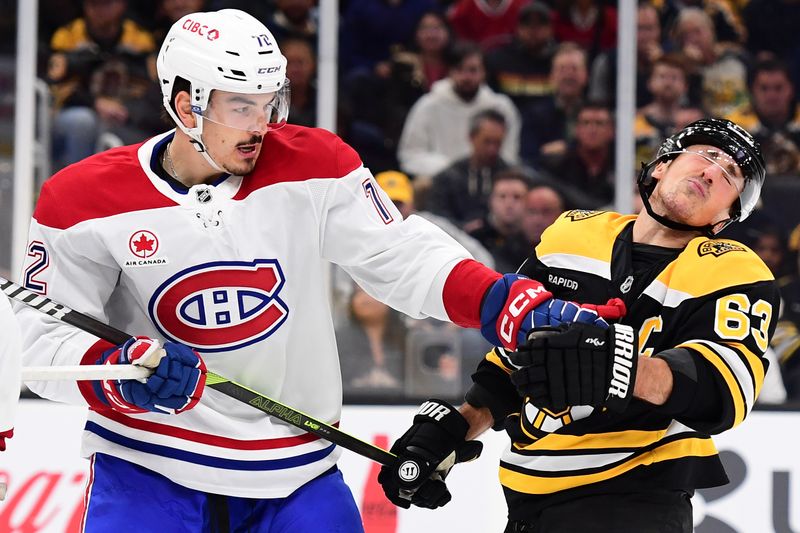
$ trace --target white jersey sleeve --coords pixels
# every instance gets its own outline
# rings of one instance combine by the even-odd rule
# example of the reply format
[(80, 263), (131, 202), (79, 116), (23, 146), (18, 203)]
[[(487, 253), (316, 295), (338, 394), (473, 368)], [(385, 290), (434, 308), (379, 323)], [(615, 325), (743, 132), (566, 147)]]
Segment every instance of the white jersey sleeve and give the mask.
[(368, 170), (361, 167), (343, 178), (316, 183), (325, 188), (314, 193), (320, 203), (323, 257), (341, 266), (373, 297), (414, 318), (434, 317), (440, 320), (449, 320), (442, 300), (443, 285), (448, 275), (457, 263), (471, 256), (465, 248), (439, 228), (421, 217), (414, 215), (405, 220), (376, 182)]
[(0, 433), (6, 432), (14, 428), (15, 413), (20, 391), (20, 377), (21, 357), (20, 334), (18, 325), (8, 300), (4, 297), (0, 297), (0, 322), (2, 330), (0, 334)]

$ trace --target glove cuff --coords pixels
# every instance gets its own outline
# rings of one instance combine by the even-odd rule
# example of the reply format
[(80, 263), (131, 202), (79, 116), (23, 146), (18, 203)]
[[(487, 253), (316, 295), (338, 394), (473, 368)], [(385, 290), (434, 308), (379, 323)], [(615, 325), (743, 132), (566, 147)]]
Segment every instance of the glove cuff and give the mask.
[(613, 412), (623, 412), (632, 400), (638, 364), (638, 350), (637, 335), (631, 326), (620, 324), (614, 324), (609, 330), (609, 338), (614, 352), (609, 354), (609, 363), (608, 372), (609, 386), (605, 404)]
[(429, 399), (422, 404), (419, 409), (413, 420), (414, 424), (423, 423), (433, 423), (450, 437), (454, 443), (460, 443), (465, 440), (469, 427), (469, 423), (454, 406), (443, 400), (437, 399)]

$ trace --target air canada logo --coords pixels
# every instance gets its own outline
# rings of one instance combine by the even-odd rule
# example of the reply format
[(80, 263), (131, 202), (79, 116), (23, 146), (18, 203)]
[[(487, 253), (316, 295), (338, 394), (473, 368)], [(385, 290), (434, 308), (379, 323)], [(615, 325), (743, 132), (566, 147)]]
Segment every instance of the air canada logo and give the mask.
[(599, 215), (603, 213), (603, 211), (597, 211), (577, 209), (576, 210), (572, 210), (566, 213), (566, 217), (573, 221), (578, 221), (583, 220)]
[(136, 258), (126, 260), (123, 266), (128, 267), (135, 267), (154, 266), (168, 264), (167, 257), (157, 255), (159, 248), (159, 240), (154, 232), (147, 230), (138, 230), (129, 236), (128, 245), (129, 252)]
[(710, 254), (718, 257), (726, 253), (736, 251), (745, 251), (745, 248), (737, 244), (726, 241), (713, 241), (709, 240), (701, 243), (698, 249), (699, 256), (709, 255)]
[(162, 335), (168, 339), (188, 345), (202, 352), (220, 352), (234, 350), (257, 342), (275, 333), (288, 317), (289, 309), (280, 296), (285, 280), (280, 264), (275, 259), (259, 259), (251, 262), (231, 261), (211, 262), (194, 266), (178, 272), (162, 283), (154, 292), (148, 306), (150, 318)]

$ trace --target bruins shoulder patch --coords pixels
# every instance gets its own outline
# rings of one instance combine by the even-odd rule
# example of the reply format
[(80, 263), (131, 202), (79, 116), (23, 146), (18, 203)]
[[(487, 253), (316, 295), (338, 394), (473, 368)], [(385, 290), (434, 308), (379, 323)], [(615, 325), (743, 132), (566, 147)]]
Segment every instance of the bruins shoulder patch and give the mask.
[(699, 256), (703, 256), (711, 254), (717, 257), (729, 252), (740, 251), (746, 251), (746, 249), (742, 246), (733, 242), (708, 240), (701, 243), (698, 248), (698, 252)]
[(604, 213), (606, 211), (595, 211), (591, 210), (575, 209), (567, 212), (564, 216), (572, 221), (578, 221), (587, 219)]

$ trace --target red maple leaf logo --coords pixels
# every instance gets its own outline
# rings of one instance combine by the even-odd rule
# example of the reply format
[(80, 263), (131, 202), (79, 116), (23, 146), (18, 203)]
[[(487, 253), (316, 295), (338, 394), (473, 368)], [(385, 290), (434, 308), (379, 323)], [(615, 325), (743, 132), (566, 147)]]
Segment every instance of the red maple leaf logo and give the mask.
[(155, 244), (155, 240), (147, 239), (146, 235), (143, 232), (138, 239), (133, 241), (133, 243), (136, 252), (144, 252), (153, 251), (153, 245)]

